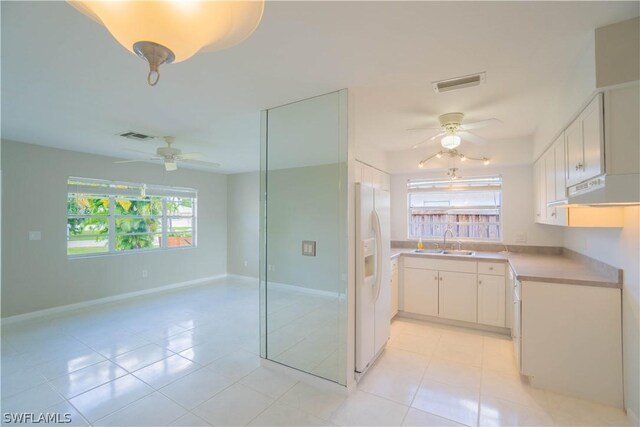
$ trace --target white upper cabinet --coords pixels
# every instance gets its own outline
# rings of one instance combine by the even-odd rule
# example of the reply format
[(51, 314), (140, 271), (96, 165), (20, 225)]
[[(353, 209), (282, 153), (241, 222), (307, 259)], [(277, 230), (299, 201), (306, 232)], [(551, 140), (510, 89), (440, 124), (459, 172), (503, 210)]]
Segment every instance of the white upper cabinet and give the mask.
[(602, 174), (604, 170), (603, 154), (604, 150), (603, 105), (603, 96), (600, 92), (565, 131), (567, 156), (567, 186), (571, 186)]
[(556, 140), (553, 144), (552, 148), (554, 153), (555, 169), (555, 200), (563, 200), (566, 196), (566, 156), (565, 133), (563, 132)]
[(546, 190), (545, 167), (544, 159), (541, 157), (534, 165), (534, 205), (535, 213), (534, 221), (537, 223), (546, 223)]
[(557, 200), (555, 195), (556, 191), (556, 185), (555, 152), (553, 149), (549, 149), (544, 155), (542, 159), (544, 164), (545, 196), (546, 220), (549, 223), (554, 223), (556, 212), (554, 207), (549, 207), (548, 204)]
[(600, 92), (591, 102), (581, 115), (581, 119), (583, 130), (583, 153), (582, 180), (584, 181), (602, 174), (604, 171), (604, 140), (603, 117), (603, 96)]

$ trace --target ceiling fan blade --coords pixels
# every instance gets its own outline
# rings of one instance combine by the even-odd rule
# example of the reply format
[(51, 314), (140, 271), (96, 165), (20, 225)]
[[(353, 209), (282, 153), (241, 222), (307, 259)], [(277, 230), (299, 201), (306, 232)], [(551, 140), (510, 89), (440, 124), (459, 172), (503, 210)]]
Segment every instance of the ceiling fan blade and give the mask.
[(440, 126), (436, 126), (432, 127), (423, 127), (413, 128), (405, 129), (408, 131), (412, 131), (431, 130), (440, 130), (443, 128)]
[(150, 156), (154, 156), (157, 154), (154, 152), (149, 152), (133, 149), (128, 148), (124, 148), (125, 151), (133, 152)]
[(426, 144), (431, 143), (437, 139), (439, 137), (446, 135), (446, 132), (441, 132), (437, 134), (414, 145), (412, 147), (413, 149), (417, 148), (422, 145), (426, 143)]
[(430, 138), (430, 141), (432, 141), (438, 138), (439, 137), (444, 136), (448, 133), (446, 132), (441, 132), (435, 135)]
[(184, 159), (183, 161), (189, 164), (200, 165), (202, 166), (216, 168), (221, 166), (219, 163), (204, 161), (189, 159)]
[(486, 140), (470, 132), (466, 131), (462, 131), (458, 132), (458, 134), (463, 140), (476, 144), (483, 145), (488, 144)]
[(112, 163), (118, 164), (131, 163), (140, 162), (144, 162), (147, 160), (123, 160), (119, 161), (115, 161)]
[(491, 118), (491, 119), (484, 120), (462, 124), (460, 127), (460, 130), (467, 130), (476, 129), (492, 125), (498, 124), (502, 124), (501, 120), (495, 118)]
[(197, 152), (193, 152), (191, 153), (184, 153), (177, 156), (178, 159), (181, 160), (192, 160), (199, 159), (203, 157), (204, 157), (203, 154)]

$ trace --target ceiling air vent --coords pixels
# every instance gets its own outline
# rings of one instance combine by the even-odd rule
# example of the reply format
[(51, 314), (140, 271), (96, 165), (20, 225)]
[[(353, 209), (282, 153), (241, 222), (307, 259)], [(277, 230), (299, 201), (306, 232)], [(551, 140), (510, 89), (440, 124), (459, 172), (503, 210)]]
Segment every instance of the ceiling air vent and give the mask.
[(434, 82), (432, 83), (433, 89), (437, 93), (441, 93), (474, 86), (477, 86), (485, 82), (486, 74), (485, 72), (475, 74)]
[(127, 132), (120, 133), (119, 136), (139, 141), (144, 141), (156, 138), (153, 136), (148, 135), (135, 132), (131, 131), (125, 131)]

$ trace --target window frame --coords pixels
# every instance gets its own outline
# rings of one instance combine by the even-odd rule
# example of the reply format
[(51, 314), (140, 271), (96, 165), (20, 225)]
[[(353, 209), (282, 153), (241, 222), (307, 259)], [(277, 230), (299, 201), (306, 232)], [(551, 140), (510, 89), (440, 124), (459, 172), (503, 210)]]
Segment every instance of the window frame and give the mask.
[[(153, 185), (74, 177), (68, 177), (66, 200), (79, 194), (90, 196), (105, 197), (109, 198), (109, 213), (102, 215), (89, 214), (69, 215), (67, 206), (66, 223), (66, 241), (67, 259), (72, 260), (108, 256), (193, 249), (197, 249), (197, 219), (198, 193), (196, 189), (190, 188)], [(69, 218), (102, 218), (108, 220), (108, 231), (104, 235), (108, 240), (107, 252), (93, 252), (82, 254), (68, 254), (70, 235), (68, 228), (68, 222)], [(175, 218), (175, 215), (169, 215), (167, 211), (167, 200), (173, 198), (180, 198), (191, 199), (192, 208), (190, 216), (178, 216), (191, 219), (191, 244), (183, 246), (168, 246), (168, 239), (169, 231), (167, 227), (168, 217)], [(108, 191), (119, 187), (125, 187), (132, 191), (148, 192), (144, 197), (160, 197), (162, 206), (160, 215), (134, 215), (128, 216), (116, 213), (116, 199), (134, 199), (141, 196), (116, 194), (116, 190)], [(148, 218), (160, 220), (161, 232), (118, 233), (116, 227), (116, 219), (128, 219)], [(115, 248), (117, 235), (139, 235), (160, 236), (160, 247), (155, 247), (119, 250)], [(72, 186), (97, 184), (95, 192), (80, 192), (72, 191)], [(90, 236), (100, 236), (98, 233)]]
[[(503, 209), (504, 203), (503, 180), (502, 175), (486, 176), (472, 177), (465, 179), (460, 179), (460, 183), (468, 182), (471, 183), (470, 192), (474, 182), (482, 182), (492, 180), (496, 180), (499, 184), (498, 188), (494, 191), (500, 191), (499, 220), (497, 223), (499, 234), (499, 239), (494, 240), (488, 239), (482, 239), (474, 237), (459, 237), (454, 235), (450, 240), (457, 241), (478, 243), (499, 244), (503, 244), (504, 240), (504, 222)], [(423, 179), (411, 179), (407, 180), (406, 218), (406, 232), (407, 240), (416, 242), (420, 240), (431, 243), (438, 243), (443, 241), (443, 237), (412, 237), (411, 234), (412, 217), (411, 210), (416, 208), (411, 208), (411, 194), (420, 192), (409, 188), (412, 182), (422, 182), (431, 183), (442, 188), (442, 192), (455, 191), (451, 189), (447, 190), (444, 184), (449, 184), (450, 187), (459, 183), (450, 179), (432, 178), (425, 178)], [(454, 224), (475, 224), (473, 223), (464, 223), (458, 222)], [(470, 209), (466, 207), (459, 210)]]

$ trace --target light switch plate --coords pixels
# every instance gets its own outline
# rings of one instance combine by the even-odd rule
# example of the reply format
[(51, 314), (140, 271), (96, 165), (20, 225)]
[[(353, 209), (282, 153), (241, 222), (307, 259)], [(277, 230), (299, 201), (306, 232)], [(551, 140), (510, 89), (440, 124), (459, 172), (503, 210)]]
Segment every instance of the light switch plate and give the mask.
[(311, 256), (315, 257), (316, 255), (316, 241), (302, 241), (302, 255), (305, 256)]
[(41, 235), (41, 231), (29, 231), (28, 235), (28, 239), (31, 241), (40, 241), (42, 237)]

